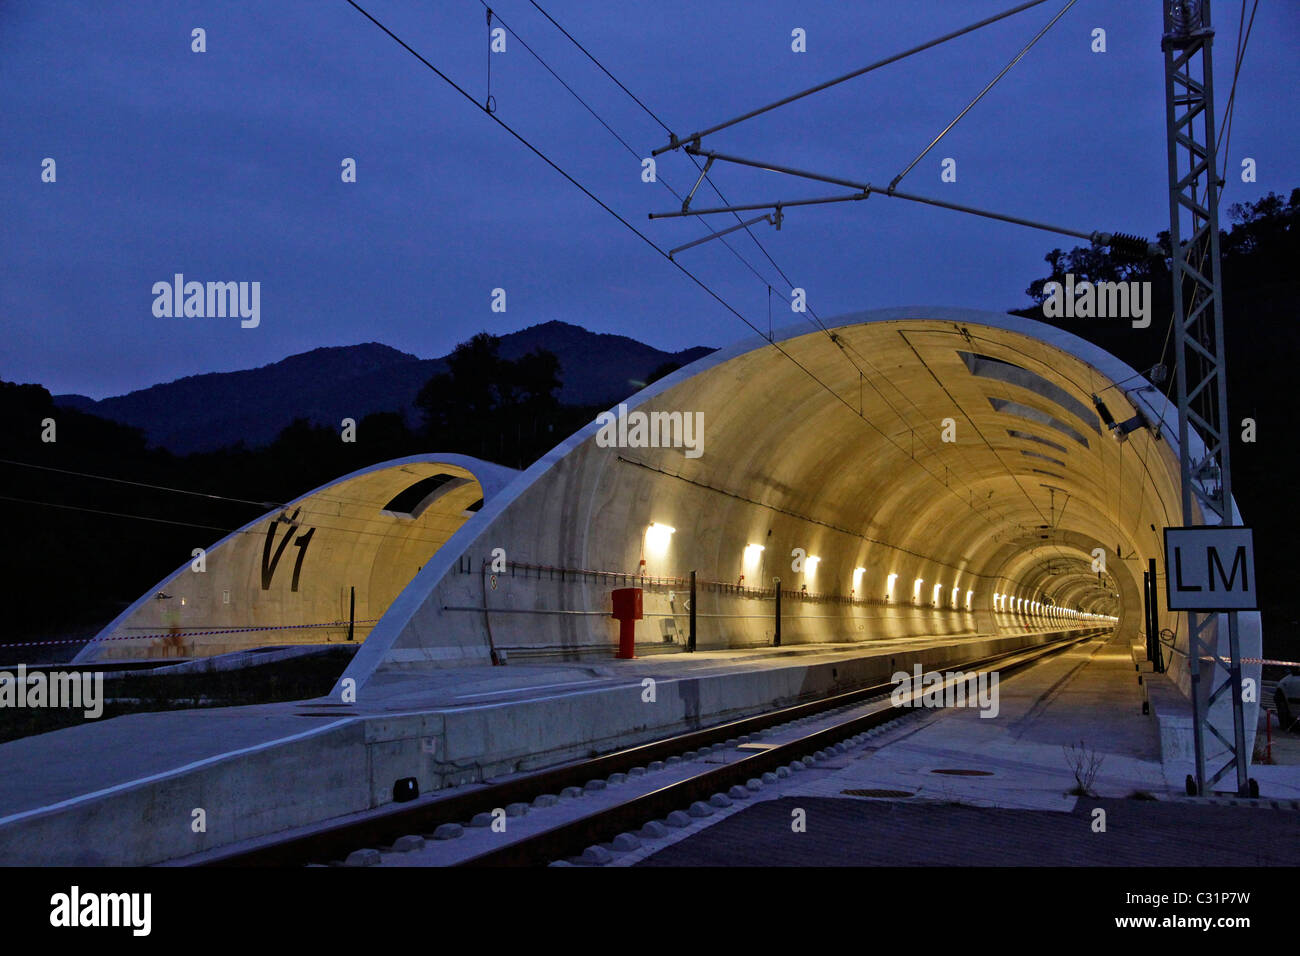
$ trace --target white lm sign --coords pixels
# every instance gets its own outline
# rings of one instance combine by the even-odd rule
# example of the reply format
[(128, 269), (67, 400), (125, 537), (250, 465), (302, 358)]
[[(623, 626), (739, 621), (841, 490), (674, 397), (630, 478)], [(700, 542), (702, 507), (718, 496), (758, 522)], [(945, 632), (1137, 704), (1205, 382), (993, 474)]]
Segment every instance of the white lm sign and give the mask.
[(1167, 607), (1173, 611), (1212, 611), (1257, 610), (1256, 573), (1253, 557), (1253, 538), (1251, 528), (1231, 526), (1197, 526), (1164, 529)]

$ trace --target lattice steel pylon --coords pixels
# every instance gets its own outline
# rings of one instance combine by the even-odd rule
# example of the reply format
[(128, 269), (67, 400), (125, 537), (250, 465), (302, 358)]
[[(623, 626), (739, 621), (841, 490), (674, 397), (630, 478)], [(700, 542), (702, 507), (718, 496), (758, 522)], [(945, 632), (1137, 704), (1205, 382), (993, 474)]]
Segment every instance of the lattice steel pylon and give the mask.
[[(1212, 72), (1212, 30), (1208, 0), (1164, 0), (1164, 52), (1170, 204), (1170, 237), (1178, 401), (1183, 524), (1235, 524), (1232, 508), (1229, 427), (1225, 370), (1218, 209), (1221, 182), (1217, 171)], [(1197, 794), (1203, 794), (1234, 767), (1238, 794), (1248, 794), (1247, 762), (1237, 612), (1227, 612), (1229, 660), (1218, 655), (1217, 613), (1188, 612), (1188, 658), (1191, 680)], [(1230, 699), (1235, 739), (1228, 741), (1209, 720), (1212, 708), (1225, 694)], [(1206, 779), (1206, 731), (1226, 746), (1231, 758)], [(1205, 455), (1194, 460), (1188, 438), (1193, 425), (1205, 443)], [(1202, 703), (1202, 658), (1211, 660), (1209, 694)], [(1215, 687), (1214, 681), (1221, 669), (1227, 673), (1222, 683)], [(1214, 628), (1213, 646), (1204, 638)]]

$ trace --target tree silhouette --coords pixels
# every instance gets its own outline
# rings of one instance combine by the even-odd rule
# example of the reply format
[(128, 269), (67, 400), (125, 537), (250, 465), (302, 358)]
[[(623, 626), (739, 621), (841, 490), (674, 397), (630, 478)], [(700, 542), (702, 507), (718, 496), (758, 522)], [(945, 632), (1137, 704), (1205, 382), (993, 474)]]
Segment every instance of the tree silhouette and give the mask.
[(422, 437), (436, 450), (461, 452), (523, 468), (552, 442), (555, 423), (563, 417), (556, 393), (561, 386), (559, 361), (552, 352), (537, 349), (513, 361), (499, 356), (500, 338), (481, 332), (456, 348), (448, 359), (448, 371), (433, 376), (418, 393), (414, 404), (423, 416)]

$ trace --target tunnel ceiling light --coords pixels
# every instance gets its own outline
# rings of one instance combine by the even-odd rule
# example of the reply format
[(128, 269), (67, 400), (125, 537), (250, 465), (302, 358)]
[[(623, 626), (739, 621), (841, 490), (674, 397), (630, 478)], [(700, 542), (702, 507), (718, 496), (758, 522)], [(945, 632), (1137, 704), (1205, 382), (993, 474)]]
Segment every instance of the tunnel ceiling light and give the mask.
[(966, 610), (970, 610), (972, 606), (973, 594), (973, 590), (967, 590), (966, 594), (965, 603)]
[(750, 543), (746, 546), (743, 553), (743, 563), (746, 568), (756, 568), (761, 558), (761, 554), (766, 548), (762, 545)]
[(932, 604), (937, 607), (940, 603), (940, 596), (942, 585), (937, 583), (933, 586), (932, 593)]
[(913, 601), (919, 604), (921, 588), (924, 582), (923, 578), (917, 578), (914, 580), (913, 597)]
[(1135, 410), (1135, 415), (1131, 418), (1122, 423), (1112, 424), (1111, 431), (1114, 438), (1120, 442), (1125, 441), (1130, 433), (1140, 428), (1151, 426), (1149, 422), (1140, 410)]
[(953, 607), (957, 606), (960, 590), (958, 586), (954, 585), (951, 594), (950, 602)]

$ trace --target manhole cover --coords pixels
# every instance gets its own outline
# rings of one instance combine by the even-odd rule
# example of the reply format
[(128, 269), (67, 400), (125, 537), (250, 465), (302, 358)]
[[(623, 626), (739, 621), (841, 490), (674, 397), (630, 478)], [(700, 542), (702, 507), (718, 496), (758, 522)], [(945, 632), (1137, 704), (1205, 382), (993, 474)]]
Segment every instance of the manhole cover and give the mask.
[(938, 774), (962, 776), (992, 776), (992, 772), (980, 770), (968, 769), (935, 769), (930, 772)]
[(906, 797), (910, 797), (914, 795), (912, 792), (899, 790), (887, 789), (850, 789), (841, 791), (841, 794), (862, 797), (893, 798)]

